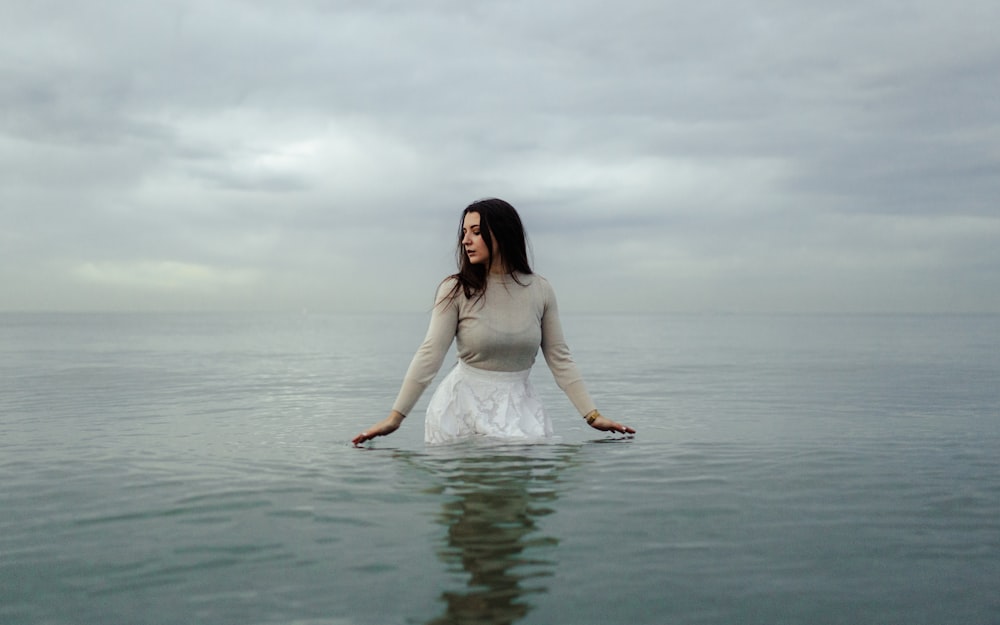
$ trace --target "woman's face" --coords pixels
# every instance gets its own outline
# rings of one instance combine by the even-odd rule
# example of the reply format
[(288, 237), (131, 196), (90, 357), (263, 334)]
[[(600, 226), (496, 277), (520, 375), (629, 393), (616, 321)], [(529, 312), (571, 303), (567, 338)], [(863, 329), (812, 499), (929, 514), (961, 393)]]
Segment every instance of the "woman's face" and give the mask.
[(490, 257), (490, 251), (482, 237), (480, 226), (481, 216), (476, 212), (470, 212), (465, 215), (463, 222), (462, 235), (461, 242), (464, 248), (470, 263), (475, 264), (480, 264), (487, 263)]

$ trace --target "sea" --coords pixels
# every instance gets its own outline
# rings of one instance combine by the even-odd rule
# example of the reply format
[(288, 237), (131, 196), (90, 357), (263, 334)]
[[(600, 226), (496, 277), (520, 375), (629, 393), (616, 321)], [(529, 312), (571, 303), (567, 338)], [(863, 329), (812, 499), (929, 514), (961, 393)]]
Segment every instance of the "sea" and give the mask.
[(557, 439), (527, 444), (484, 440), (432, 447), (423, 443), (423, 398), (396, 434), (356, 448), (348, 440), (387, 414), (427, 323), (427, 314), (321, 314), (300, 312), (283, 314), (0, 314), (0, 623), (125, 625), (650, 624), (1000, 624), (1000, 315), (563, 315), (564, 331), (588, 386), (604, 414), (636, 428), (636, 436), (608, 435), (586, 427), (539, 358), (531, 378), (555, 424)]

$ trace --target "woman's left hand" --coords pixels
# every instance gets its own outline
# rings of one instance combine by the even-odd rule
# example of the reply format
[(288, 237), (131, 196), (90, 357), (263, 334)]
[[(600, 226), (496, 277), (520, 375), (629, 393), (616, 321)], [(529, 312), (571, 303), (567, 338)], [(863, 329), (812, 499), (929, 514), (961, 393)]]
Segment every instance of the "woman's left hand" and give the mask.
[(624, 425), (602, 416), (598, 416), (589, 424), (593, 428), (602, 431), (610, 431), (625, 434), (635, 434), (636, 430), (628, 426)]

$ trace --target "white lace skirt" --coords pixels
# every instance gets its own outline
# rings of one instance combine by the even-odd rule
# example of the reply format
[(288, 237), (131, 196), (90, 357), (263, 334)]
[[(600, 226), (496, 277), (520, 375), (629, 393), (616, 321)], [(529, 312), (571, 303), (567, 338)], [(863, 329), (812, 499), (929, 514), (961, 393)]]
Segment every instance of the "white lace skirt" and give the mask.
[(497, 372), (478, 369), (459, 361), (434, 391), (426, 410), (425, 439), (426, 443), (445, 443), (473, 437), (486, 437), (506, 439), (539, 439), (551, 437), (553, 433), (551, 421), (545, 414), (529, 379), (530, 370), (511, 372)]

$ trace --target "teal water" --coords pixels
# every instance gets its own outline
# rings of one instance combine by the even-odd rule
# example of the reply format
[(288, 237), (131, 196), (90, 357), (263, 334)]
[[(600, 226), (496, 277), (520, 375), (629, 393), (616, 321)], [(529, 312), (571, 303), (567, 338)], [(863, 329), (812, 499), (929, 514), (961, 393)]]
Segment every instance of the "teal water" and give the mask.
[(559, 441), (541, 445), (471, 443), (425, 448), (419, 408), (398, 433), (360, 450), (346, 444), (350, 437), (386, 412), (424, 328), (425, 316), (42, 315), (0, 314), (0, 623), (371, 624), (402, 623), (1000, 623), (1000, 317), (566, 316), (563, 325), (593, 394), (604, 412), (639, 429), (634, 440), (602, 435), (586, 428), (540, 363), (532, 377), (555, 421)]

